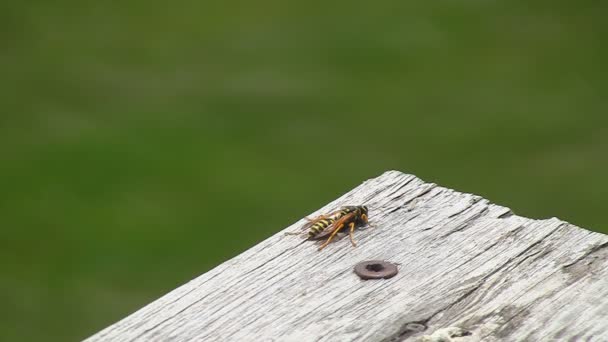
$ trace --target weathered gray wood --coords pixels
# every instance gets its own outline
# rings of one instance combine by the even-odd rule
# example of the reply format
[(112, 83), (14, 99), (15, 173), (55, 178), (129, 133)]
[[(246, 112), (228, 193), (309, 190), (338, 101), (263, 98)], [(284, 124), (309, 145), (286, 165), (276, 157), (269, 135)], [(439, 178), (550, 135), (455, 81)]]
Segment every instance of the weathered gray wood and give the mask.
[[(478, 196), (458, 192), (424, 182), (413, 176), (391, 171), (375, 179), (369, 180), (312, 215), (328, 212), (343, 205), (366, 204), (370, 207), (370, 219), (377, 227), (357, 230), (355, 237), (359, 246), (353, 249), (348, 238), (331, 243), (324, 251), (317, 251), (318, 242), (305, 241), (296, 236), (284, 235), (285, 231), (297, 231), (306, 221), (300, 221), (148, 305), (124, 319), (92, 336), (86, 341), (188, 341), (398, 341), (406, 339), (432, 341), (449, 340), (454, 331), (470, 332), (470, 336), (454, 337), (453, 341), (545, 341), (549, 340), (608, 341), (608, 236), (579, 228), (557, 219), (535, 220), (513, 215), (508, 208), (495, 205)], [(400, 264), (399, 273), (391, 279), (362, 281), (352, 271), (357, 261), (381, 259)], [(411, 329), (414, 321), (429, 327), (421, 333)]]

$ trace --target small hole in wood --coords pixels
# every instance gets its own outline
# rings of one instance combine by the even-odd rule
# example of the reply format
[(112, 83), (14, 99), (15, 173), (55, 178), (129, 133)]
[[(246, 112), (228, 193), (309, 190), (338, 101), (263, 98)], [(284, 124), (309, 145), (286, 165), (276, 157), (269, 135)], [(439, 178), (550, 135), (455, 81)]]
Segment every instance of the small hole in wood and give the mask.
[(380, 272), (384, 270), (384, 266), (380, 264), (368, 264), (370, 265), (366, 265), (366, 269), (373, 272)]

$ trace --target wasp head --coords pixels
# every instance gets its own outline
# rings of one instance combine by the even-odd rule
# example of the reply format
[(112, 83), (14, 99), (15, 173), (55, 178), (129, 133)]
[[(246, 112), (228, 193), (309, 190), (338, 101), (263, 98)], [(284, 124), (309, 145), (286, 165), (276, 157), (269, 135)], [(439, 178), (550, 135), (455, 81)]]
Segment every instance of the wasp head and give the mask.
[(360, 218), (362, 222), (368, 223), (368, 210), (367, 206), (362, 206), (358, 209), (360, 209)]

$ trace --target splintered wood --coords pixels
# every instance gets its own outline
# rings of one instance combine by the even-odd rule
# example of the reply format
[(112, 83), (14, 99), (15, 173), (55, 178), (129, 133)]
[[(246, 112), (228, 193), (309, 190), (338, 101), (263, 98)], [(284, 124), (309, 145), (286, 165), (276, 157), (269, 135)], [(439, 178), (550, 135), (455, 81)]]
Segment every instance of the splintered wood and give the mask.
[[(426, 183), (411, 175), (390, 171), (377, 178), (369, 180), (316, 212), (301, 214), (313, 217), (350, 205), (368, 205), (371, 228), (360, 228), (355, 231), (358, 247), (352, 247), (348, 238), (332, 242), (322, 251), (317, 250), (319, 242), (306, 241), (284, 232), (297, 230), (307, 222), (302, 220), (276, 234), (92, 336), (87, 341), (403, 341), (547, 341), (551, 340), (608, 341), (608, 237), (556, 219), (535, 220), (515, 215), (507, 208), (492, 204), (487, 199)], [(398, 265), (399, 273), (390, 279), (361, 280), (353, 271), (355, 264), (367, 260), (384, 260)]]

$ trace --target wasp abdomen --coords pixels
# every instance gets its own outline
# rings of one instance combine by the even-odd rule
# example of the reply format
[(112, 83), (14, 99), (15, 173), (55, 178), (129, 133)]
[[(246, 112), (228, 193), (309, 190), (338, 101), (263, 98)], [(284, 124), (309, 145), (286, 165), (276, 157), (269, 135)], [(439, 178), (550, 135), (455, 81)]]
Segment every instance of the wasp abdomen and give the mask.
[(327, 218), (329, 219), (322, 219), (315, 223), (310, 229), (308, 234), (310, 238), (314, 237), (319, 234), (323, 231), (328, 227), (333, 224), (335, 220), (331, 218)]

